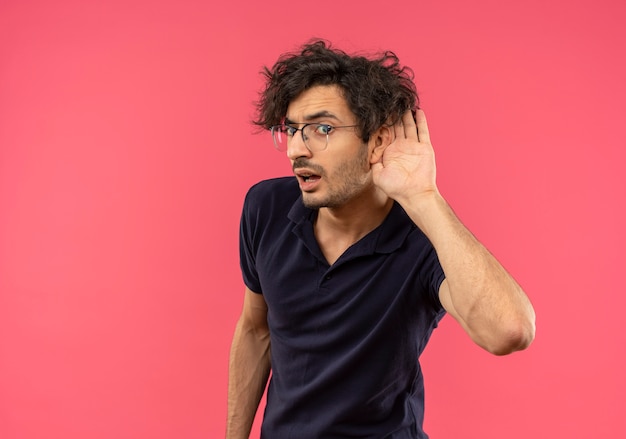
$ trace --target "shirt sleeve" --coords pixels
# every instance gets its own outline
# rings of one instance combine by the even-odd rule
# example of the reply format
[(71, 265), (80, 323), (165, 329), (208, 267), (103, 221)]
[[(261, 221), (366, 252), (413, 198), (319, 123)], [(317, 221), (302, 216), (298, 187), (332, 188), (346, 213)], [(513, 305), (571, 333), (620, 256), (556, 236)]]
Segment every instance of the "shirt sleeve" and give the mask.
[(428, 292), (430, 301), (436, 313), (441, 315), (441, 318), (445, 312), (445, 310), (439, 299), (439, 290), (442, 283), (445, 278), (445, 274), (439, 260), (435, 250), (431, 245), (427, 253), (423, 266), (424, 270), (424, 274), (423, 278), (424, 286)]
[(262, 291), (256, 266), (256, 258), (255, 233), (258, 216), (258, 209), (254, 208), (255, 203), (253, 191), (251, 189), (246, 196), (240, 222), (240, 234), (239, 238), (240, 258), (240, 264), (243, 280), (246, 286), (252, 291), (260, 294)]

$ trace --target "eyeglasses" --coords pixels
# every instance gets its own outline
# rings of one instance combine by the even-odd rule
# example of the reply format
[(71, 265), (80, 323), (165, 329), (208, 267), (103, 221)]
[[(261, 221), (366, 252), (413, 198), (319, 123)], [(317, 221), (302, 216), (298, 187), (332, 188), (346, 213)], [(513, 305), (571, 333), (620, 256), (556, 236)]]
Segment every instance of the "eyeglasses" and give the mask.
[(336, 129), (341, 128), (352, 128), (359, 125), (335, 126), (318, 123), (306, 123), (301, 128), (297, 128), (291, 125), (287, 125), (283, 124), (270, 127), (274, 145), (277, 150), (282, 152), (287, 151), (288, 144), (296, 133), (297, 131), (301, 131), (302, 138), (305, 145), (311, 152), (316, 152), (325, 150), (328, 144), (330, 134)]

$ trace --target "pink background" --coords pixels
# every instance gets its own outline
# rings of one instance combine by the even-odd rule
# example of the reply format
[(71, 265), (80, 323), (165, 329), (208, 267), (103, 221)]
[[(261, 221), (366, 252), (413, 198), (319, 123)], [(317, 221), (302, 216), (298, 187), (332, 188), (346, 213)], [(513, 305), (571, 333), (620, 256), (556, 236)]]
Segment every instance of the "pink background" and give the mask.
[(538, 311), (537, 340), (527, 352), (498, 359), (478, 349), (449, 317), (443, 320), (423, 358), (427, 390), (426, 428), (433, 438), (625, 438), (626, 347), (624, 269), (625, 230), (626, 4), (622, 0), (504, 2), (499, 0), (366, 2), (263, 2), (6, 0), (0, 3), (0, 437), (4, 439), (59, 438), (220, 438), (224, 432), (228, 351), (243, 292), (237, 249), (239, 212), (246, 188), (260, 179), (290, 173), (286, 157), (273, 150), (267, 133), (256, 135), (250, 123), (262, 66), (311, 37), (326, 37), (348, 51), (392, 49), (414, 70), (437, 153), (440, 187), (461, 218), (523, 284)]

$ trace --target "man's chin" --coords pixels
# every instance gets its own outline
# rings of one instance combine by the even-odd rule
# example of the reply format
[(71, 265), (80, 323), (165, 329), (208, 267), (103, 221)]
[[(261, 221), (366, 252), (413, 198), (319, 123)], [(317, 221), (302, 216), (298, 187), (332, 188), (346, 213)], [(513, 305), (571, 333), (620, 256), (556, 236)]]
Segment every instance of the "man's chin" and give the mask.
[(303, 193), (302, 198), (304, 206), (310, 209), (318, 209), (326, 206), (324, 202), (316, 197), (312, 196), (311, 194)]
[(318, 192), (304, 192), (303, 190), (302, 195), (303, 204), (310, 209), (317, 209), (329, 207), (335, 207), (335, 203), (328, 196), (324, 197)]

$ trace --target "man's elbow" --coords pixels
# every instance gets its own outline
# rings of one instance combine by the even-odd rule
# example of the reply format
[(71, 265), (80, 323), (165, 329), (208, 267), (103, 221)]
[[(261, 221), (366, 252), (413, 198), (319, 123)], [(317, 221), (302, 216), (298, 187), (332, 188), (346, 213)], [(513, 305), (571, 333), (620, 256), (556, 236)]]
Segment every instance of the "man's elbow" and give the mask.
[(534, 317), (532, 318), (520, 319), (514, 322), (510, 322), (502, 332), (497, 341), (490, 346), (484, 347), (492, 354), (500, 356), (505, 355), (528, 348), (535, 338), (535, 322)]

